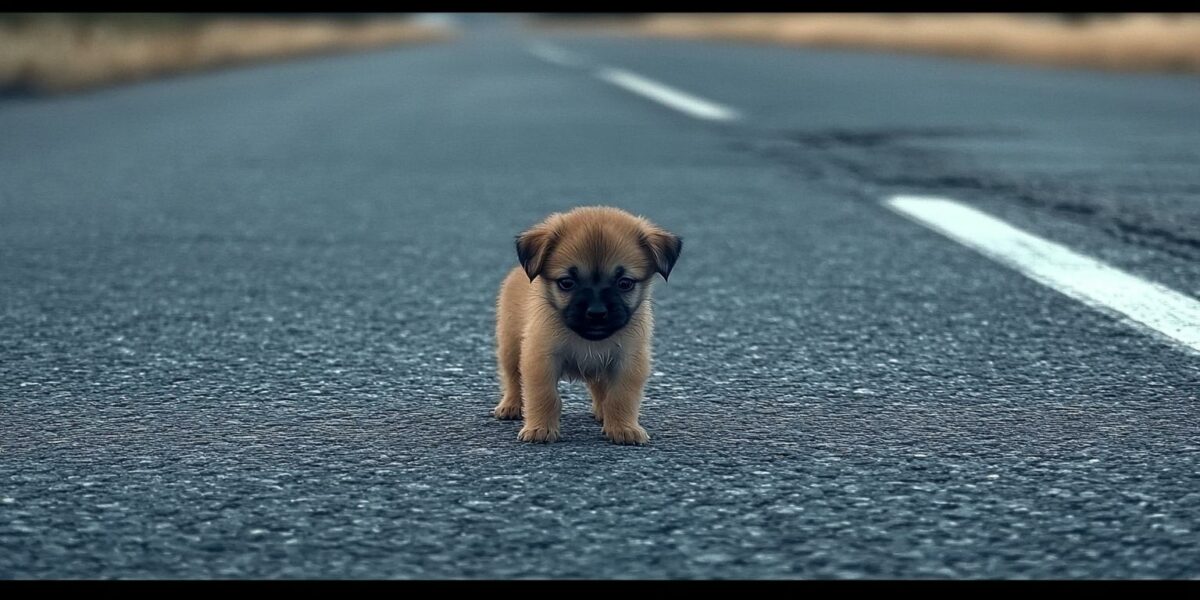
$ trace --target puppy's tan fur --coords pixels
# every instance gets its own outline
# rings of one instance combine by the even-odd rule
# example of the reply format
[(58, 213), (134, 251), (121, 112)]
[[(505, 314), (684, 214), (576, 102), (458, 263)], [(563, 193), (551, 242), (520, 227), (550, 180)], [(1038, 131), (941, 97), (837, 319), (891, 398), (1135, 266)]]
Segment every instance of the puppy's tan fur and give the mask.
[[(497, 354), (502, 397), (493, 414), (500, 419), (525, 418), (518, 439), (531, 442), (553, 442), (559, 440), (561, 403), (556, 384), (562, 379), (584, 380), (591, 394), (593, 414), (607, 439), (619, 444), (645, 444), (650, 438), (638, 421), (643, 389), (651, 370), (651, 345), (653, 322), (651, 299), (653, 277), (657, 272), (666, 280), (682, 248), (681, 239), (645, 220), (613, 207), (581, 207), (566, 213), (555, 213), (517, 238), (517, 250), (523, 266), (514, 268), (503, 282), (498, 299), (497, 322)], [(631, 314), (627, 325), (604, 340), (588, 341), (566, 326), (562, 312), (571, 296), (556, 284), (574, 266), (582, 279), (596, 273), (611, 274), (619, 267), (639, 283), (625, 297)]]

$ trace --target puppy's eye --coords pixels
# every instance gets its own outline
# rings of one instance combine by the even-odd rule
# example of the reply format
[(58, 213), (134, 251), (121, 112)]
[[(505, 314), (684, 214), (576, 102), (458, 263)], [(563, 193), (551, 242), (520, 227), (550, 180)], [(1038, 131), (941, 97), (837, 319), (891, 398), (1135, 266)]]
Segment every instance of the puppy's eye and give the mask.
[(626, 277), (618, 280), (617, 284), (617, 288), (621, 291), (629, 291), (633, 289), (635, 284), (634, 280)]
[(574, 288), (576, 283), (574, 279), (568, 278), (562, 278), (557, 281), (558, 286), (561, 290), (568, 291)]

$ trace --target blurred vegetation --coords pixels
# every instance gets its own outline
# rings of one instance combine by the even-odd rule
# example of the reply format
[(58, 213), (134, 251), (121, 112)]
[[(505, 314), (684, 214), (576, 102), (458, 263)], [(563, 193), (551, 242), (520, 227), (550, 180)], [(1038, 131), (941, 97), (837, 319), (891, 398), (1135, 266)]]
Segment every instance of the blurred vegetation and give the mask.
[(0, 93), (40, 93), (65, 91), (180, 72), (323, 52), (340, 52), (395, 44), (429, 42), (448, 38), (453, 34), (446, 28), (411, 21), (408, 13), (0, 13)]
[(587, 15), (542, 13), (533, 19), (538, 26), (684, 39), (713, 39), (800, 46), (833, 47), (944, 55), (1010, 62), (1133, 71), (1200, 72), (1200, 14), (1196, 13), (1084, 13), (624, 13), (592, 18)]

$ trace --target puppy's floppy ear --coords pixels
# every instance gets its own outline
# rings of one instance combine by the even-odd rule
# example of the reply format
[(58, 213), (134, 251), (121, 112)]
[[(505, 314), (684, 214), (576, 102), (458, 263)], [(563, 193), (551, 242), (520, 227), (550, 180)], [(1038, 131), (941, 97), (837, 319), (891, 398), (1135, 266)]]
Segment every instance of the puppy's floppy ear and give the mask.
[(557, 215), (552, 215), (550, 218), (524, 232), (516, 238), (516, 248), (519, 261), (532, 282), (540, 273), (557, 239), (556, 220)]
[(655, 271), (661, 274), (666, 282), (682, 250), (682, 238), (656, 226), (648, 226), (644, 232), (644, 242), (649, 251), (650, 255), (655, 266)]

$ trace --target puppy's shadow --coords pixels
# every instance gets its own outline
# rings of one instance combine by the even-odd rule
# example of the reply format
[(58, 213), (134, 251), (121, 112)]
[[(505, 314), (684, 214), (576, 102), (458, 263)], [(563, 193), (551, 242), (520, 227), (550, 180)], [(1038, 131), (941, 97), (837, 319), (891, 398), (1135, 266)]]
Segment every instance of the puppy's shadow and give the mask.
[[(591, 399), (585, 390), (581, 393), (572, 394), (568, 391), (560, 389), (563, 404), (560, 419), (560, 433), (562, 437), (557, 444), (570, 444), (610, 446), (610, 441), (602, 434), (602, 424), (594, 419), (591, 412)], [(489, 410), (486, 415), (480, 414), (482, 420), (492, 425), (499, 423), (515, 432), (520, 430), (524, 423), (523, 419), (496, 421)]]
[(594, 439), (598, 441), (605, 441), (601, 429), (601, 424), (594, 419), (590, 411), (590, 406), (586, 407), (577, 406), (569, 408), (565, 406), (560, 423), (560, 431), (571, 440), (577, 440), (581, 441)]

